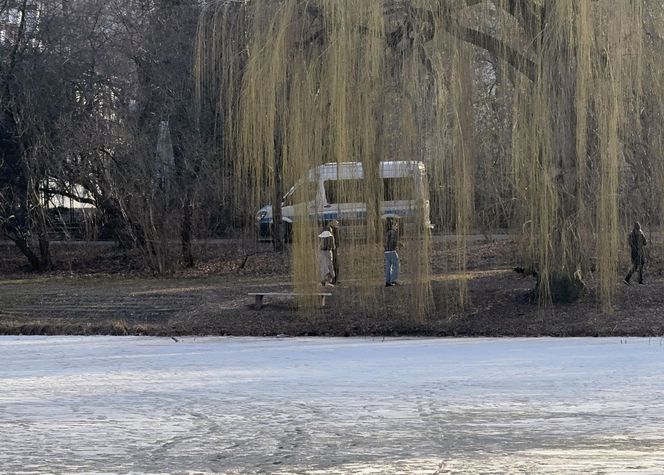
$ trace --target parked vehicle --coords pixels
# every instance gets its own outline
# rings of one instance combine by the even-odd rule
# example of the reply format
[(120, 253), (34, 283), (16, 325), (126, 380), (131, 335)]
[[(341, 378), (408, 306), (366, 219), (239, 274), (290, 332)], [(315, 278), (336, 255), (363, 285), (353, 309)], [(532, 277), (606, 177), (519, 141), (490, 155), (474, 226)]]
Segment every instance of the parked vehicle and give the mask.
[[(366, 230), (367, 208), (365, 199), (366, 193), (363, 166), (361, 162), (341, 162), (339, 163), (327, 163), (313, 168), (286, 193), (282, 202), (282, 215), (287, 238), (291, 235), (293, 223), (301, 219), (313, 219), (321, 226), (333, 220), (338, 220), (344, 231), (345, 238), (359, 235)], [(379, 171), (381, 180), (382, 200), (378, 203), (381, 218), (396, 217), (402, 218), (406, 226), (411, 226), (418, 221), (418, 213), (422, 213), (423, 218), (422, 223), (425, 228), (432, 229), (429, 213), (429, 200), (428, 183), (424, 163), (416, 161), (385, 161), (380, 163)], [(271, 204), (260, 209), (256, 216), (256, 220), (260, 237), (269, 238), (273, 221)]]

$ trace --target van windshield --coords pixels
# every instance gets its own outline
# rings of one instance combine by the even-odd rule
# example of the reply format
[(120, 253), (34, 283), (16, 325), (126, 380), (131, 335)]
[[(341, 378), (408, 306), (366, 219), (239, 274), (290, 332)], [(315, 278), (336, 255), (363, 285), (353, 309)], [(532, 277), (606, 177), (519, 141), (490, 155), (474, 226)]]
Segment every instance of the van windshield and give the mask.
[(315, 200), (316, 198), (317, 183), (309, 181), (299, 181), (287, 192), (283, 199), (282, 206), (292, 206), (298, 203), (309, 202)]
[(328, 204), (345, 203), (359, 203), (365, 201), (364, 194), (364, 183), (362, 179), (346, 179), (344, 180), (330, 180), (324, 181), (324, 187)]
[(414, 189), (413, 191), (414, 182), (412, 177), (399, 177), (395, 178), (383, 178), (383, 201), (399, 201), (412, 200), (414, 197)]

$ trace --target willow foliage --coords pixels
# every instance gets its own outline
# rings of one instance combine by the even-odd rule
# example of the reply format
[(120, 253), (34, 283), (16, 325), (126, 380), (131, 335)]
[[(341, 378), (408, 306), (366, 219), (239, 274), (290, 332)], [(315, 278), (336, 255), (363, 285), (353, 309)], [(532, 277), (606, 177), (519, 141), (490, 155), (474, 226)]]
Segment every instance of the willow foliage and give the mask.
[[(522, 239), (523, 259), (537, 268), (540, 301), (558, 300), (581, 289), (590, 269), (596, 269), (604, 307), (611, 308), (623, 236), (631, 221), (645, 217), (619, 211), (626, 194), (624, 182), (635, 175), (625, 157), (638, 165), (633, 144), (643, 143), (652, 162), (651, 187), (660, 190), (664, 173), (661, 157), (661, 90), (662, 80), (661, 51), (657, 3), (653, 0), (521, 0), (466, 1), (424, 0), (219, 0), (202, 14), (197, 42), (197, 70), (200, 98), (214, 98), (223, 150), (221, 159), (232, 165), (241, 195), (236, 198), (237, 209), (258, 209), (262, 203), (281, 201), (278, 195), (321, 163), (357, 161), (363, 164), (365, 179), (341, 185), (339, 195), (360, 196), (367, 205), (367, 231), (361, 238), (342, 242), (344, 280), (356, 282), (354, 298), (367, 312), (380, 309), (383, 295), (377, 285), (382, 274), (382, 225), (380, 203), (384, 190), (379, 174), (380, 161), (409, 160), (425, 161), (429, 174), (432, 219), (440, 229), (456, 233), (455, 272), (465, 270), (469, 237), (476, 225), (475, 196), (478, 191), (475, 174), (478, 127), (474, 114), (477, 107), (474, 91), (479, 78), (493, 77), (503, 99), (511, 104), (511, 113), (502, 124), (510, 140), (503, 148), (510, 157), (509, 178), (517, 210), (509, 224)], [(421, 223), (406, 229), (404, 259), (408, 299), (418, 319), (432, 311), (429, 235)], [(316, 284), (315, 257), (319, 222), (303, 219), (293, 224), (293, 282), (298, 289), (312, 291)], [(495, 64), (490, 68), (477, 66), (478, 51), (488, 53)], [(312, 200), (305, 186), (296, 188), (295, 203)], [(461, 303), (468, 298), (463, 284), (458, 288)], [(642, 124), (645, 110), (649, 115), (648, 124)]]

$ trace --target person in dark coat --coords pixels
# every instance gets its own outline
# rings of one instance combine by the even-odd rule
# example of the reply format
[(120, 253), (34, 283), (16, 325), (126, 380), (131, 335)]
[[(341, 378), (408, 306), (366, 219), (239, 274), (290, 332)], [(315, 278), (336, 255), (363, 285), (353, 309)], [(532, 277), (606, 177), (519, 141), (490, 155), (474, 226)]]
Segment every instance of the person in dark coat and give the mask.
[(629, 235), (628, 240), (630, 248), (632, 266), (625, 278), (623, 282), (627, 285), (631, 285), (630, 280), (633, 274), (638, 271), (638, 284), (644, 284), (643, 277), (643, 270), (645, 263), (645, 246), (647, 245), (647, 241), (639, 223), (635, 221), (632, 232)]

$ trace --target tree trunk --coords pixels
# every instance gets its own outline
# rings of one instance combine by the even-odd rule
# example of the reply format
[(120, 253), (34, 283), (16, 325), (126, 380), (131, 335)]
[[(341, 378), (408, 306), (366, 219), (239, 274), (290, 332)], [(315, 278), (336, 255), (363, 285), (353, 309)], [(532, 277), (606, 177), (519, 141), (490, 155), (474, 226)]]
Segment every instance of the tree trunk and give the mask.
[(30, 247), (27, 239), (23, 233), (11, 222), (4, 222), (2, 229), (7, 237), (16, 245), (19, 250), (27, 259), (30, 265), (33, 270), (41, 270), (41, 263), (39, 257), (34, 253)]
[(30, 265), (33, 270), (40, 270), (41, 267), (39, 258), (30, 248), (27, 241), (24, 237), (20, 236), (21, 237), (11, 238), (19, 249), (26, 257)]
[(182, 258), (187, 267), (194, 267), (194, 259), (192, 249), (192, 210), (193, 206), (188, 197), (183, 208), (183, 213), (181, 227)]
[(50, 250), (50, 243), (46, 235), (40, 235), (38, 240), (40, 253), (40, 270), (45, 270), (51, 267)]
[(280, 128), (275, 128), (274, 172), (274, 192), (272, 202), (272, 212), (273, 216), (272, 231), (273, 244), (275, 252), (281, 252), (285, 249), (284, 228), (282, 210), (282, 200), (284, 193), (282, 170), (283, 166), (283, 143)]
[[(577, 135), (576, 86), (578, 67), (575, 50), (569, 38), (556, 38), (557, 44), (543, 46), (543, 52), (540, 56), (543, 62), (542, 71), (543, 76), (539, 82), (540, 92), (547, 99), (541, 102), (548, 106), (548, 110), (537, 110), (534, 115), (545, 114), (549, 130), (549, 142), (545, 139), (539, 146), (549, 148), (550, 157), (548, 163), (552, 179), (553, 194), (556, 208), (550, 228), (550, 257), (543, 263), (547, 270), (541, 278), (548, 279), (548, 285), (537, 285), (540, 295), (544, 294), (554, 302), (570, 302), (576, 300), (585, 286), (581, 275), (583, 248), (578, 230), (579, 222), (579, 198), (578, 167)], [(541, 208), (540, 213), (547, 213), (546, 208)], [(561, 19), (550, 19), (553, 23)], [(542, 153), (547, 154), (545, 148)]]

